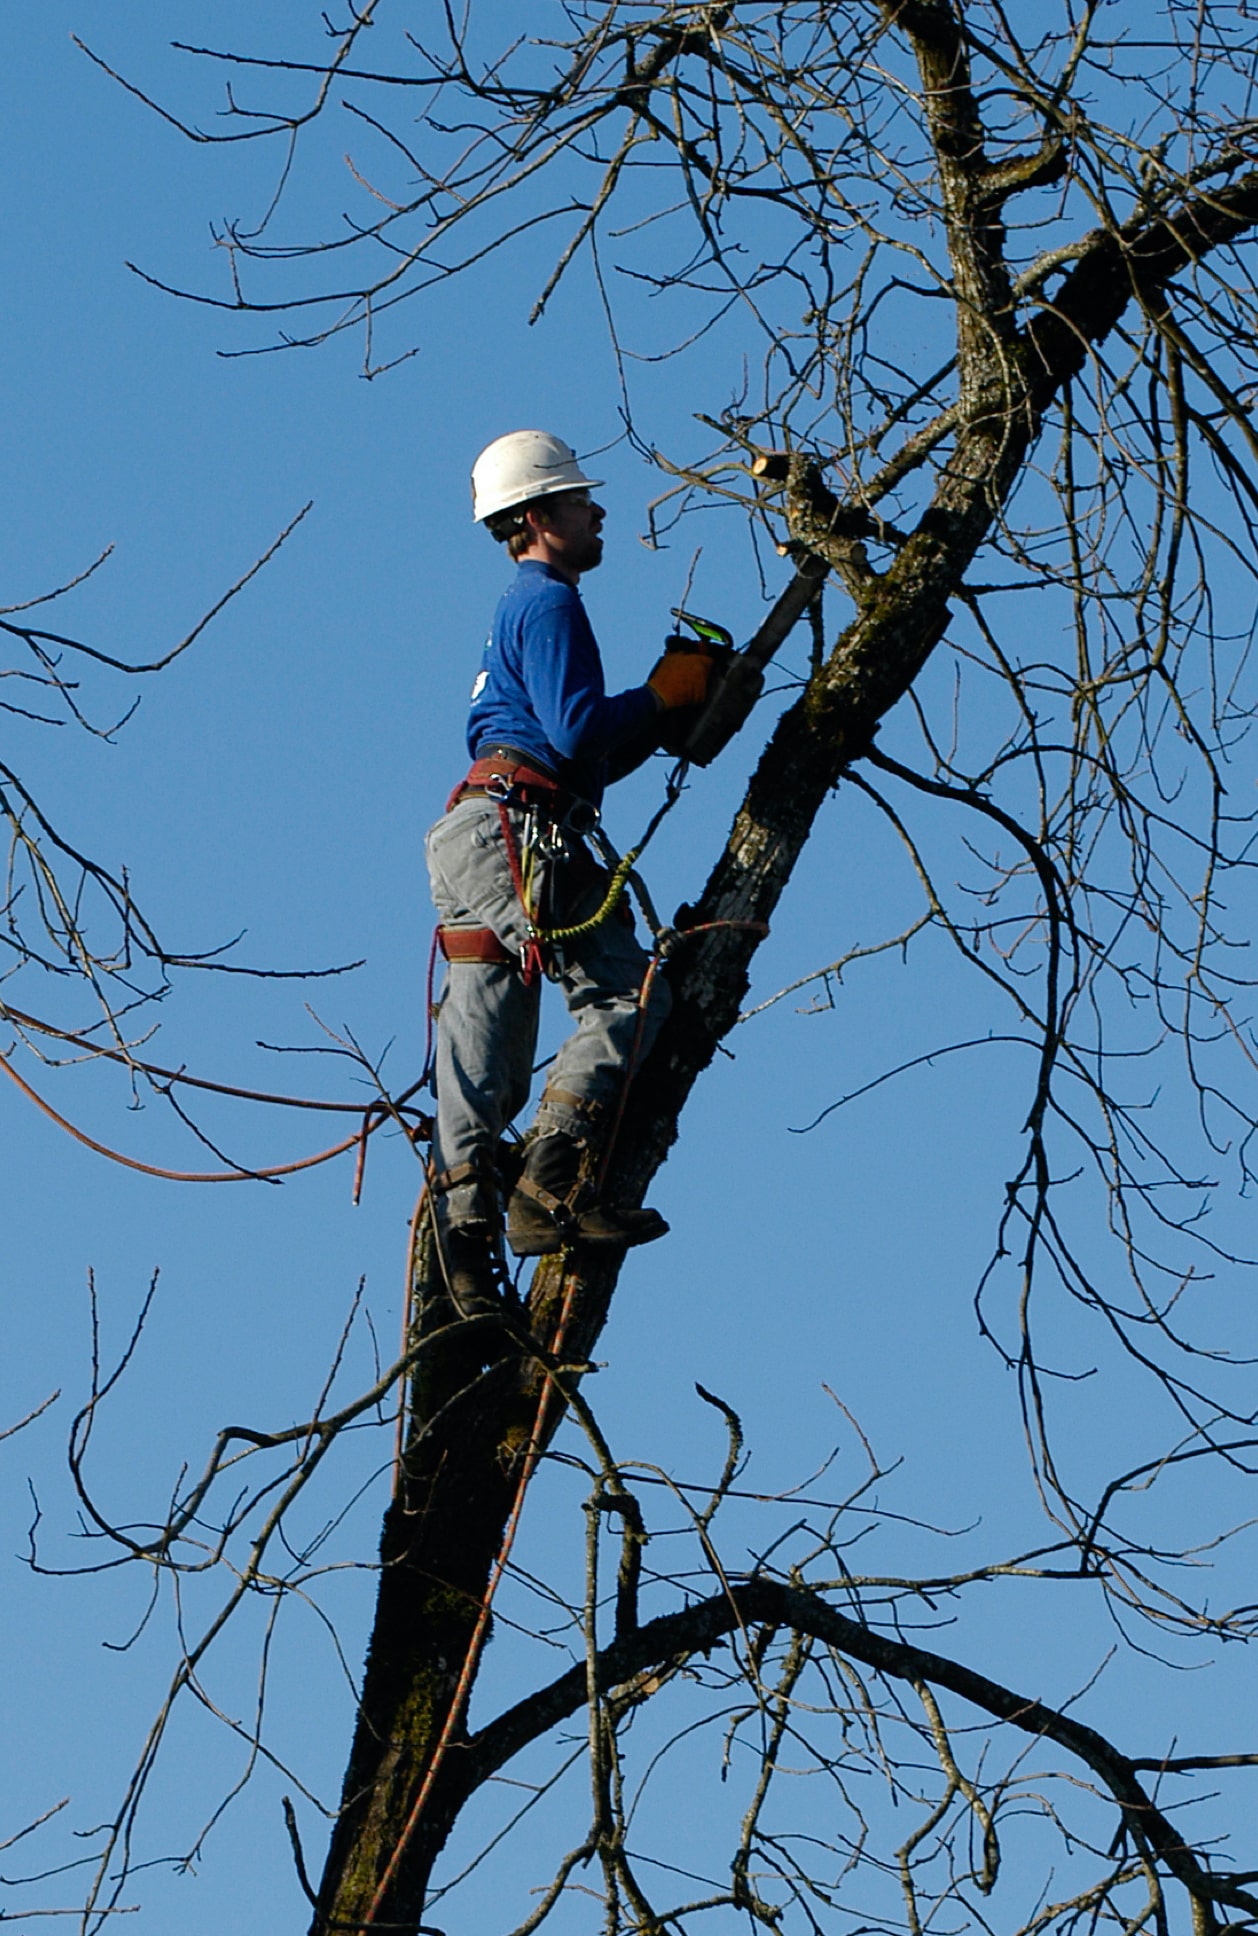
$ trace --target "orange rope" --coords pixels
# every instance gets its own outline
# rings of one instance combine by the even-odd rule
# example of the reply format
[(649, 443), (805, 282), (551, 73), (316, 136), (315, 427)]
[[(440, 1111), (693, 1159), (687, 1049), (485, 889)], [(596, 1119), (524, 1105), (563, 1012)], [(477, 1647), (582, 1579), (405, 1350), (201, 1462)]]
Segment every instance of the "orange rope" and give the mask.
[[(418, 1196), (411, 1223), (408, 1240), (400, 1357), (405, 1358), (410, 1346), (414, 1297), (414, 1280), (415, 1258), (420, 1220), (427, 1197), (427, 1181)], [(392, 1485), (392, 1499), (396, 1501), (400, 1489), (407, 1382), (404, 1376), (399, 1382), (399, 1397), (396, 1423)]]
[[(651, 988), (664, 959), (657, 935), (657, 946), (648, 963), (637, 999), (637, 1019), (632, 1047), (621, 1080), (617, 1106), (610, 1131), (606, 1140), (598, 1174), (598, 1189), (601, 1194), (606, 1184), (624, 1115), (631, 1083), (638, 1064)], [(720, 920), (677, 931), (675, 942), (718, 930), (727, 929), (753, 931), (767, 937), (770, 929), (766, 923), (749, 920)]]
[[(259, 1180), (291, 1174), (316, 1166), (353, 1148), (359, 1143), (361, 1132), (357, 1131), (348, 1138), (314, 1155), (287, 1163), (253, 1170), (233, 1170), (203, 1173), (189, 1173), (148, 1164), (125, 1155), (93, 1139), (64, 1118), (29, 1085), (1, 1053), (0, 1066), (24, 1095), (55, 1123), (78, 1142), (110, 1160), (130, 1169), (162, 1179), (194, 1183), (214, 1183)], [(380, 1124), (372, 1123), (372, 1130)]]
[[(415, 1801), (366, 1914), (363, 1927), (372, 1925), (417, 1827), (457, 1725), (474, 1674), (496, 1591), (507, 1566), (521, 1515), (527, 1489), (541, 1455), (541, 1441), (552, 1390), (551, 1374), (547, 1371), (540, 1394), (533, 1429), (507, 1527), (488, 1584), (442, 1731)], [(558, 1356), (564, 1340), (577, 1279), (571, 1275), (550, 1349), (552, 1357)]]

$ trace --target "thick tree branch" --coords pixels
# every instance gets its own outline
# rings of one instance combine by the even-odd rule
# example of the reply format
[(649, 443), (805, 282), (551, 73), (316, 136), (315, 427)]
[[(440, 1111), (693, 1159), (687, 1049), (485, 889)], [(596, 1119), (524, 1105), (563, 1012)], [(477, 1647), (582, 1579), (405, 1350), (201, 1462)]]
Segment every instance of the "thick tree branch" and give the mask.
[[(598, 1684), (611, 1690), (647, 1672), (681, 1664), (732, 1636), (764, 1625), (807, 1634), (890, 1679), (910, 1683), (922, 1681), (955, 1694), (993, 1718), (1034, 1737), (1052, 1741), (1078, 1759), (1104, 1784), (1122, 1813), (1126, 1827), (1184, 1887), (1210, 1924), (1216, 1903), (1258, 1915), (1258, 1898), (1226, 1877), (1208, 1872), (1139, 1782), (1136, 1767), (1155, 1770), (1163, 1764), (1122, 1754), (1107, 1737), (1040, 1699), (1025, 1696), (953, 1659), (875, 1630), (844, 1615), (817, 1594), (768, 1579), (750, 1579), (679, 1612), (661, 1616), (598, 1653)], [(445, 1805), (455, 1810), (470, 1793), (527, 1746), (582, 1709), (587, 1693), (584, 1661), (502, 1714), (469, 1740), (452, 1772)]]
[(1061, 288), (1027, 330), (1027, 368), (1033, 406), (1039, 418), (1064, 385), (1083, 368), (1091, 346), (1103, 343), (1133, 299), (1149, 302), (1187, 268), (1237, 241), (1258, 223), (1258, 169), (1252, 169), (1226, 185), (1188, 198), (1177, 210), (1151, 223), (1134, 222), (1115, 231), (1095, 230), (1079, 244), (1079, 259)]

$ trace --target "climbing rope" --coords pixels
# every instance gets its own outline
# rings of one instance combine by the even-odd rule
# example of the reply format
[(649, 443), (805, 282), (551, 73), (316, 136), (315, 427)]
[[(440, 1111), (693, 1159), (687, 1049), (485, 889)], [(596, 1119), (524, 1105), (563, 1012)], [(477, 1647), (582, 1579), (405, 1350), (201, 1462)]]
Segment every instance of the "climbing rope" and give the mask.
[(23, 1079), (1, 1053), (0, 1067), (26, 1097), (72, 1138), (110, 1161), (140, 1173), (171, 1181), (206, 1184), (278, 1179), (319, 1165), (361, 1145), (363, 1139), (389, 1118), (387, 1113), (372, 1115), (382, 1107), (378, 1104), (369, 1105), (364, 1114), (364, 1126), (349, 1137), (313, 1155), (281, 1164), (252, 1169), (243, 1167), (215, 1172), (186, 1172), (146, 1163), (111, 1148), (93, 1138), (63, 1117)]
[(260, 1104), (352, 1114), (362, 1119), (356, 1132), (315, 1154), (280, 1164), (253, 1168), (242, 1165), (221, 1171), (192, 1172), (146, 1163), (98, 1141), (63, 1116), (23, 1078), (5, 1054), (0, 1054), (0, 1068), (31, 1103), (74, 1140), (114, 1163), (140, 1173), (175, 1182), (205, 1184), (251, 1181), (274, 1181), (312, 1168), (357, 1149), (352, 1201), (359, 1201), (369, 1138), (388, 1120), (400, 1125), (412, 1141), (427, 1141), (431, 1135), (431, 1118), (407, 1105), (422, 1084), (416, 1081), (397, 1098), (380, 1097), (365, 1105), (275, 1094), (217, 1082), (144, 1061), (123, 1050), (85, 1041), (81, 1035), (62, 1029), (2, 1003), (0, 1013), (19, 1025), (80, 1047), (88, 1047), (93, 1056), (114, 1061), (151, 1078), (159, 1088), (180, 1084)]
[(606, 893), (597, 910), (585, 920), (568, 926), (536, 930), (534, 938), (540, 946), (559, 945), (581, 938), (597, 930), (612, 916), (633, 874), (633, 869), (641, 851), (639, 847), (631, 850), (618, 860), (611, 873)]

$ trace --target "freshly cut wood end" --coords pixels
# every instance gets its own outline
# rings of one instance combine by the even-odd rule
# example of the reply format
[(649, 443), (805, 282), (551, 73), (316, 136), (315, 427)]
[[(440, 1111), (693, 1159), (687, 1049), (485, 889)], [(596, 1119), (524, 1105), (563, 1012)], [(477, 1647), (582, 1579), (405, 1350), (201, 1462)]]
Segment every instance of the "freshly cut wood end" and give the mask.
[(789, 474), (790, 452), (776, 450), (759, 453), (752, 462), (751, 471), (753, 476), (766, 481), (781, 482), (786, 480)]

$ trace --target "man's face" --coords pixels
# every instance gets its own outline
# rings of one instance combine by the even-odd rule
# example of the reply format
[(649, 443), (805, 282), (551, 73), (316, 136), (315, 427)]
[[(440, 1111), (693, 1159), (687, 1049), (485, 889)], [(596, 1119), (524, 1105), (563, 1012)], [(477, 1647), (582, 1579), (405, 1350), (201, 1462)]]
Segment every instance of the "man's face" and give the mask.
[(574, 577), (599, 565), (603, 555), (603, 540), (600, 534), (605, 516), (604, 508), (591, 499), (588, 489), (558, 493), (545, 500), (537, 515), (550, 561), (562, 571)]

